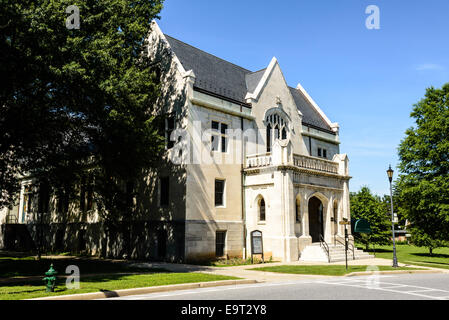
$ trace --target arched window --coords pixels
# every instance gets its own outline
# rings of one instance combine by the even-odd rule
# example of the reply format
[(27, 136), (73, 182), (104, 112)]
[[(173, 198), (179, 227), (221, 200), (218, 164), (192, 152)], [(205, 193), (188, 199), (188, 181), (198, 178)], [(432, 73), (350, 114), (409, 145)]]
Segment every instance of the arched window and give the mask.
[(277, 113), (266, 115), (266, 120), (265, 122), (267, 126), (267, 152), (271, 152), (272, 147), (273, 139), (280, 139), (284, 140), (288, 138), (288, 134), (289, 130), (288, 125), (288, 121), (281, 115)]
[(263, 198), (261, 198), (259, 202), (259, 221), (265, 221), (266, 217), (266, 211), (265, 202)]

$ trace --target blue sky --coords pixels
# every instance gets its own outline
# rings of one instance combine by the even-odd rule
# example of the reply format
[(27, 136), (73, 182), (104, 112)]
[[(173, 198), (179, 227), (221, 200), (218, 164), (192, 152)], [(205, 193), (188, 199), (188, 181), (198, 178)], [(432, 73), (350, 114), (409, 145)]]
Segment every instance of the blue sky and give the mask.
[[(409, 116), (413, 105), (423, 97), (427, 86), (440, 87), (449, 80), (449, 0), (390, 0), (386, 1), (340, 0), (242, 1), (166, 0), (159, 24), (163, 32), (215, 55), (248, 69), (255, 71), (266, 67), (273, 56), (277, 57), (289, 85), (296, 86), (299, 81), (331, 120), (340, 123), (341, 153), (347, 153), (350, 160), (350, 191), (358, 191), (364, 184), (380, 195), (389, 193), (386, 171), (389, 163), (394, 167), (398, 164), (397, 147), (407, 128), (414, 124)], [(365, 26), (367, 5), (377, 5), (380, 10), (380, 30), (368, 30)]]

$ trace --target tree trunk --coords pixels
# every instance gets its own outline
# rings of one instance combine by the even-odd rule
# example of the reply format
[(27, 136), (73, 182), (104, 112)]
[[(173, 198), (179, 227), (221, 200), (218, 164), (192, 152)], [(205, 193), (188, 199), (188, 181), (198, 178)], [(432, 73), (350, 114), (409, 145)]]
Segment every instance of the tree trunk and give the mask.
[(430, 247), (429, 250), (429, 255), (432, 256), (433, 254), (433, 248)]

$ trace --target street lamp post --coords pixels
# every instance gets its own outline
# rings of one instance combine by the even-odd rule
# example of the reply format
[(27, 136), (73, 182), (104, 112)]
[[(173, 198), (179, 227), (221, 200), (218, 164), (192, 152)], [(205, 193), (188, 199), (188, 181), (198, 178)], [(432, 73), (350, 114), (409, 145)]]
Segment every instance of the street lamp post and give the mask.
[(388, 171), (387, 169), (387, 173), (390, 184), (390, 192), (391, 212), (392, 226), (393, 246), (393, 267), (396, 268), (398, 267), (398, 263), (396, 254), (395, 237), (394, 217), (393, 208), (392, 186), (392, 180), (394, 171), (392, 169), (390, 164)]

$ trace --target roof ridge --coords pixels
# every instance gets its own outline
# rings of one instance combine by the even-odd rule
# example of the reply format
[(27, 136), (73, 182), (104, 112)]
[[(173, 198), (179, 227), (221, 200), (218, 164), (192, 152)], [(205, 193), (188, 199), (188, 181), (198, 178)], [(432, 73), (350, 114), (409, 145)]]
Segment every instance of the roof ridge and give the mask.
[(208, 52), (198, 48), (181, 40), (178, 39), (166, 34), (163, 35), (165, 36), (180, 42), (185, 45), (189, 46), (195, 49), (203, 52), (220, 60), (233, 65), (243, 70), (248, 71), (245, 73), (253, 73), (252, 71), (240, 66), (236, 64), (226, 60)]

